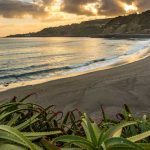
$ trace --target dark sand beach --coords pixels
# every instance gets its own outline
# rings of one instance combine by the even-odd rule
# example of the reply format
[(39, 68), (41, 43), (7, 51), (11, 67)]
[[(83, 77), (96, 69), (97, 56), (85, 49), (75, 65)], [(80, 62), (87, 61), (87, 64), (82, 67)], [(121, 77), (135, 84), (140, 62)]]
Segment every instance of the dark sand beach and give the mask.
[(149, 112), (150, 108), (150, 56), (144, 59), (133, 63), (118, 67), (101, 71), (97, 71), (74, 77), (66, 78), (35, 85), (20, 87), (4, 91), (0, 93), (1, 101), (5, 101), (10, 99), (14, 96), (23, 97), (31, 93), (35, 93), (37, 94), (27, 99), (31, 102), (33, 102), (47, 106), (52, 104), (57, 105), (57, 108), (63, 110), (71, 110), (75, 108), (79, 108), (81, 110), (92, 114), (100, 110), (100, 105), (104, 105), (107, 113), (111, 115), (111, 114), (120, 110), (123, 104), (127, 104), (138, 114), (146, 111)]

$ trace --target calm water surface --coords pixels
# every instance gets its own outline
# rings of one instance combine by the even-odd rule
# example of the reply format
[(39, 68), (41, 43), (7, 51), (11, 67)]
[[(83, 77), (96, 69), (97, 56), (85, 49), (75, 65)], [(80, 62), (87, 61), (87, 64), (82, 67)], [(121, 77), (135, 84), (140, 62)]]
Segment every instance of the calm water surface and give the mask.
[(82, 72), (97, 68), (106, 66), (115, 63), (119, 60), (123, 60), (127, 56), (138, 54), (143, 51), (143, 50), (149, 46), (150, 40), (148, 39), (135, 39), (123, 40), (92, 38), (66, 38), (24, 38), (10, 39), (12, 38), (4, 39), (0, 39), (0, 84), (15, 82), (26, 81), (44, 78), (77, 72)]

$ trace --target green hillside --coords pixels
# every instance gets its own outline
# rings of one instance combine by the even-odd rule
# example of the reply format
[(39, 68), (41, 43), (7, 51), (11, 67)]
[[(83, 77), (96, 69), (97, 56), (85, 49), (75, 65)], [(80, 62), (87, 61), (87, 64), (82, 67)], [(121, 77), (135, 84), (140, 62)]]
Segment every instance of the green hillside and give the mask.
[(144, 13), (137, 15), (139, 14), (134, 14), (127, 16), (122, 16), (115, 18), (110, 21), (102, 28), (102, 32), (106, 34), (109, 33), (113, 33), (122, 34), (126, 33), (131, 34), (150, 34), (150, 11), (145, 11), (147, 12), (142, 12)]

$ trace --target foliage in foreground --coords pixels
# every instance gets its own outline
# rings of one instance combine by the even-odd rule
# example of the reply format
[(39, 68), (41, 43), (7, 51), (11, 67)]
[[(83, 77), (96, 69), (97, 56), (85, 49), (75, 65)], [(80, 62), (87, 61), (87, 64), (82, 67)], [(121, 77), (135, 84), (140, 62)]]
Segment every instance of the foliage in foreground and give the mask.
[(133, 116), (127, 105), (125, 105), (122, 113), (116, 115), (116, 119), (112, 120), (107, 117), (102, 106), (102, 114), (103, 118), (99, 123), (95, 123), (92, 119), (87, 116), (87, 114), (83, 114), (79, 111), (77, 109), (69, 112), (64, 115), (63, 112), (55, 110), (55, 106), (51, 106), (44, 108), (36, 104), (32, 103), (24, 102), (30, 95), (20, 100), (15, 97), (9, 102), (0, 105), (0, 150), (59, 150), (96, 150), (150, 150), (150, 120), (145, 114), (141, 119)]

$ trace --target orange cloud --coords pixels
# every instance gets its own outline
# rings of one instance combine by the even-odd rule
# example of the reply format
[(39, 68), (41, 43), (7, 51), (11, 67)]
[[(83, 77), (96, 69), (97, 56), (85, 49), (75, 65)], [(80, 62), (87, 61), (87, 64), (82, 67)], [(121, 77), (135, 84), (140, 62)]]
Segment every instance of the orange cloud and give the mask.
[(50, 4), (50, 0), (44, 0), (40, 1), (36, 0), (35, 2), (35, 0), (32, 2), (26, 2), (18, 0), (0, 0), (0, 16), (4, 17), (5, 18), (21, 18), (28, 15), (29, 16), (31, 16), (35, 18), (43, 17), (48, 15), (48, 12), (46, 10), (47, 5)]

